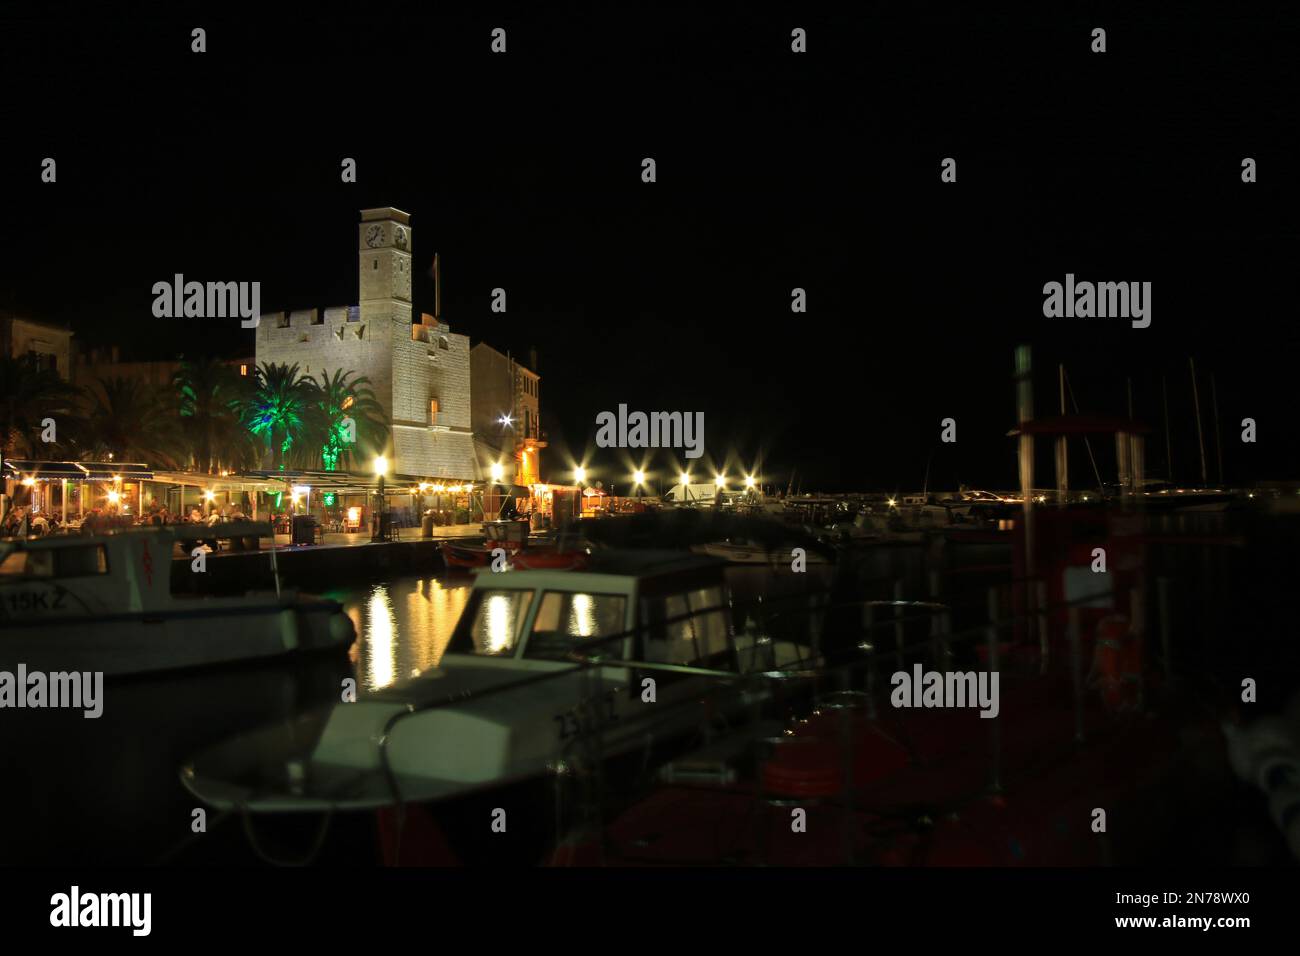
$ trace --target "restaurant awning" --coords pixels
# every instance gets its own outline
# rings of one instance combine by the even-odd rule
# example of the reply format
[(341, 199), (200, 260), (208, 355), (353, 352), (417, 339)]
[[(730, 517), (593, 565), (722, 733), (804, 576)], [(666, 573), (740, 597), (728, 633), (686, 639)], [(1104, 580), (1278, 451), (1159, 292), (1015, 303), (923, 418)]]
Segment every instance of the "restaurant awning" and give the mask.
[(124, 481), (151, 480), (153, 475), (148, 465), (141, 463), (87, 462), (59, 462), (10, 459), (6, 458), (3, 463), (3, 478), (18, 480), (32, 478), (38, 481), (62, 480), (79, 481), (114, 481), (120, 479)]

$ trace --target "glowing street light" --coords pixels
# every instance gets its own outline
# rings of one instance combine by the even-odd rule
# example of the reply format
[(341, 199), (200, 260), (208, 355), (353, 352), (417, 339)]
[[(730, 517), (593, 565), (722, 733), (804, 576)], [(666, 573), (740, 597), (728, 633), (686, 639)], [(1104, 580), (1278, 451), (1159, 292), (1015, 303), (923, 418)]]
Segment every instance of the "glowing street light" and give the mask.
[(501, 482), (504, 475), (504, 470), (503, 465), (499, 462), (494, 462), (491, 466), (491, 477), (493, 482)]
[(726, 479), (724, 475), (718, 474), (715, 478), (715, 486), (720, 489), (724, 487)]
[(373, 468), (377, 478), (377, 487), (378, 505), (373, 523), (372, 542), (378, 542), (384, 540), (385, 536), (386, 513), (385, 478), (390, 463), (385, 456), (381, 455), (374, 458), (373, 463)]
[(745, 477), (745, 487), (752, 490), (755, 486), (757, 480), (751, 475)]
[(576, 483), (580, 485), (586, 480), (586, 469), (581, 466), (577, 466), (574, 470), (574, 478)]
[(637, 486), (645, 484), (646, 477), (645, 472), (639, 469), (634, 472), (633, 479)]
[(690, 481), (690, 475), (684, 471), (679, 474), (679, 483), (683, 485), (684, 487), (689, 485)]

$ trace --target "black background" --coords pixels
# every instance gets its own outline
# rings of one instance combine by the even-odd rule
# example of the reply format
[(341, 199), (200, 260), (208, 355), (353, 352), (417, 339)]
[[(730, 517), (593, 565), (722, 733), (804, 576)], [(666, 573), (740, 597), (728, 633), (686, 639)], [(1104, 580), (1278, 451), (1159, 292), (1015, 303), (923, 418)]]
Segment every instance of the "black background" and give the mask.
[[(1056, 362), (1065, 362), (1083, 412), (1122, 415), (1131, 378), (1137, 417), (1155, 425), (1147, 467), (1165, 474), (1161, 374), (1168, 378), (1175, 478), (1200, 478), (1188, 356), (1197, 358), (1211, 476), (1215, 474), (1209, 379), (1214, 373), (1229, 483), (1300, 476), (1294, 415), (1297, 16), (1283, 7), (1046, 5), (1036, 12), (871, 3), (826, 8), (733, 4), (693, 7), (534, 5), (531, 10), (380, 4), (345, 15), (322, 8), (139, 5), (131, 12), (7, 11), (0, 32), (0, 197), (0, 307), (70, 323), (83, 344), (119, 344), (128, 356), (251, 355), (253, 334), (230, 322), (152, 318), (152, 284), (179, 272), (199, 280), (261, 280), (264, 311), (355, 304), (358, 209), (391, 205), (411, 212), (417, 265), (441, 254), (444, 318), (458, 331), (522, 358), (539, 350), (548, 475), (562, 481), (577, 458), (615, 484), (642, 458), (593, 449), (595, 414), (618, 407), (705, 412), (707, 454), (695, 473), (757, 471), (783, 488), (795, 467), (803, 490), (920, 488), (932, 457), (930, 487), (1015, 485), (1013, 347), (1033, 344), (1039, 413), (1056, 412)], [(1070, 273), (1091, 281), (1152, 281), (1153, 324), (1042, 318), (1042, 285)], [(433, 278), (417, 273), (415, 312), (433, 312)], [(1086, 455), (1073, 455), (1074, 485), (1093, 482)], [(941, 418), (957, 418), (958, 443), (939, 445)], [(1259, 444), (1240, 443), (1240, 419), (1259, 421)], [(671, 453), (644, 459), (662, 476), (677, 472)], [(790, 30), (807, 29), (809, 53), (790, 53)], [(507, 29), (508, 54), (490, 53), (492, 27)], [(957, 158), (958, 183), (940, 183), (940, 160)], [(789, 312), (794, 286), (808, 290), (808, 314)], [(342, 158), (358, 160), (359, 183), (340, 182)], [(57, 158), (57, 184), (39, 182), (43, 157)], [(190, 53), (192, 27), (206, 28), (208, 53)], [(1259, 183), (1240, 182), (1244, 156), (1257, 159)], [(642, 184), (640, 160), (655, 157), (659, 182)], [(490, 292), (505, 287), (509, 312), (491, 313)], [(1107, 53), (1089, 52), (1095, 26), (1107, 29)], [(1104, 480), (1112, 452), (1097, 449)]]

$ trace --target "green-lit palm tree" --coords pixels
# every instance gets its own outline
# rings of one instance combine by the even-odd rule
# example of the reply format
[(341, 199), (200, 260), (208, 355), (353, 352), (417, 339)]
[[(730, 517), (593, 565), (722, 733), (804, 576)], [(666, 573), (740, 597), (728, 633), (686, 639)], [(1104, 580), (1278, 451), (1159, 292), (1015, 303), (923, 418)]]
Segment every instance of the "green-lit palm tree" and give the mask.
[(89, 391), (90, 407), (87, 417), (87, 444), (97, 454), (111, 453), (115, 460), (144, 462), (155, 467), (179, 468), (184, 455), (185, 442), (171, 389), (152, 386), (134, 379), (113, 377), (99, 380)]
[(386, 417), (365, 376), (352, 377), (354, 373), (339, 370), (332, 373), (322, 372), (315, 386), (314, 402), (308, 415), (304, 438), (299, 447), (303, 456), (294, 462), (310, 468), (321, 467), (330, 472), (363, 462), (385, 445), (388, 431)]
[(316, 386), (313, 379), (299, 375), (299, 365), (264, 363), (257, 370), (256, 386), (245, 410), (246, 422), (253, 434), (265, 437), (270, 470), (283, 470), (286, 455), (301, 436), (315, 399)]
[[(73, 447), (82, 422), (78, 406), (79, 391), (62, 380), (54, 369), (42, 368), (30, 357), (13, 358), (0, 355), (0, 456), (22, 456), (34, 459), (49, 459), (55, 455), (68, 453)], [(54, 442), (42, 441), (46, 420), (54, 421)]]
[(257, 456), (256, 441), (244, 422), (244, 412), (253, 395), (254, 385), (248, 378), (237, 375), (233, 368), (217, 360), (202, 358), (195, 361), (184, 361), (172, 381), (177, 394), (179, 411), (193, 464), (198, 471), (212, 473), (224, 467), (237, 469), (254, 462)]

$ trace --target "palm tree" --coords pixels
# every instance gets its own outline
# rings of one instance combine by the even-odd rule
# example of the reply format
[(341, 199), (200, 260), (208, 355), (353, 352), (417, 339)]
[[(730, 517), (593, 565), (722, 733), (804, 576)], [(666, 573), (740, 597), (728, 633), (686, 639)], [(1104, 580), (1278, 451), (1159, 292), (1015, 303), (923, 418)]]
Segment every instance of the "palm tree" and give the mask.
[[(349, 465), (359, 458), (363, 460), (386, 443), (388, 429), (383, 410), (370, 387), (370, 381), (366, 376), (351, 377), (355, 373), (338, 370), (331, 374), (323, 371), (315, 388), (315, 400), (308, 416), (308, 425), (301, 448), (303, 453), (302, 464), (307, 467), (320, 466), (330, 472)], [(348, 420), (351, 420), (353, 434), (349, 436)]]
[(271, 470), (282, 470), (285, 455), (302, 435), (307, 415), (314, 402), (316, 387), (312, 379), (300, 376), (298, 365), (264, 363), (257, 369), (256, 386), (245, 412), (248, 426), (254, 435), (265, 436), (268, 446)]
[(97, 387), (89, 390), (91, 402), (87, 425), (91, 448), (98, 453), (111, 453), (116, 461), (138, 461), (169, 468), (179, 468), (184, 454), (184, 442), (180, 422), (170, 390), (149, 385), (134, 379), (114, 377), (98, 380)]
[[(0, 457), (7, 455), (22, 455), (35, 459), (50, 458), (56, 450), (65, 452), (74, 444), (81, 418), (77, 404), (78, 390), (62, 380), (54, 370), (40, 367), (29, 355), (17, 359), (0, 355)], [(54, 420), (56, 441), (51, 442), (42, 441), (46, 419)]]
[(256, 458), (253, 436), (245, 425), (243, 412), (252, 395), (253, 385), (248, 379), (237, 375), (231, 367), (217, 360), (202, 358), (196, 361), (184, 361), (173, 379), (179, 402), (179, 410), (194, 466), (199, 471), (211, 473), (225, 466), (238, 469)]

